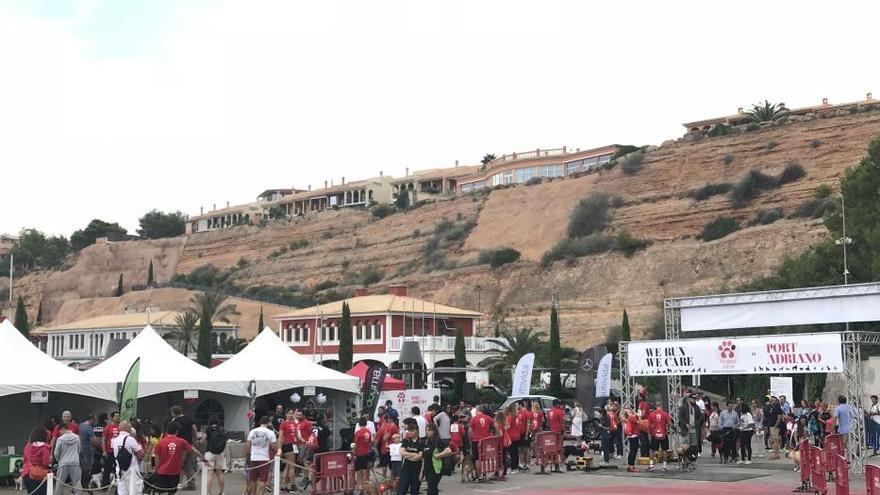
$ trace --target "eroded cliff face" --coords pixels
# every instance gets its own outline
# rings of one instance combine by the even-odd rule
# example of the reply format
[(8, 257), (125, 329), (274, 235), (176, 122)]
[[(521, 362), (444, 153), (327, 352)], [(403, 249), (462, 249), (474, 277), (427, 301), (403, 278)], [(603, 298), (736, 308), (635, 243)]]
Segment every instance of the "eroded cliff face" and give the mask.
[[(731, 136), (670, 143), (646, 154), (642, 170), (633, 176), (624, 175), (620, 168), (531, 186), (519, 186), (430, 204), (377, 221), (368, 211), (332, 211), (263, 227), (243, 227), (164, 241), (145, 241), (90, 247), (81, 254), (74, 267), (66, 272), (33, 274), (19, 282), (34, 309), (39, 295), (55, 309), (66, 299), (109, 295), (120, 272), (143, 284), (150, 255), (163, 260), (155, 278), (160, 282), (208, 263), (224, 269), (245, 258), (250, 266), (236, 272), (236, 283), (245, 286), (266, 284), (311, 286), (327, 280), (355, 283), (353, 273), (371, 266), (385, 273), (377, 288), (396, 282), (409, 285), (410, 295), (487, 313), (481, 325), (486, 333), (499, 319), (510, 325), (548, 326), (550, 301), (555, 293), (560, 302), (562, 335), (567, 344), (579, 348), (602, 341), (609, 326), (619, 324), (624, 307), (628, 310), (635, 337), (643, 333), (658, 316), (663, 298), (727, 290), (756, 277), (771, 273), (785, 257), (795, 255), (828, 235), (821, 221), (787, 217), (769, 225), (747, 227), (717, 241), (705, 242), (695, 239), (706, 223), (720, 216), (735, 217), (745, 227), (759, 210), (781, 208), (788, 217), (824, 183), (837, 190), (840, 175), (864, 155), (869, 140), (880, 133), (880, 111), (799, 122)], [(597, 190), (619, 195), (624, 203), (614, 210), (609, 235), (624, 228), (635, 236), (653, 241), (653, 245), (629, 258), (615, 252), (582, 258), (573, 263), (559, 262), (546, 269), (540, 266), (540, 257), (564, 236), (571, 211), (578, 200)], [(789, 162), (798, 162), (808, 174), (799, 180), (765, 192), (745, 208), (733, 209), (726, 194), (695, 202), (687, 193), (708, 183), (737, 182), (752, 168), (778, 175)], [(522, 252), (522, 260), (495, 270), (472, 262), (482, 249), (509, 246)], [(436, 224), (445, 218), (459, 226), (474, 224), (460, 239), (432, 235)], [(271, 257), (278, 249), (300, 239), (308, 239), (309, 246)], [(428, 258), (423, 252), (439, 238), (439, 245)], [(445, 268), (428, 272), (423, 268), (432, 263)]]

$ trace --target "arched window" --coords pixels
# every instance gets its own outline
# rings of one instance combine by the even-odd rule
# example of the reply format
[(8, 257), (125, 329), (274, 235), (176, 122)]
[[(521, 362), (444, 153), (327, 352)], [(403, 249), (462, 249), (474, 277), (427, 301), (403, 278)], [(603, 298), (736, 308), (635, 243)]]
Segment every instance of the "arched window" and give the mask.
[(355, 327), (355, 340), (364, 340), (363, 322), (359, 320), (355, 323), (354, 329)]
[(373, 338), (377, 340), (381, 340), (382, 338), (382, 325), (380, 321), (375, 319), (374, 323), (374, 327)]

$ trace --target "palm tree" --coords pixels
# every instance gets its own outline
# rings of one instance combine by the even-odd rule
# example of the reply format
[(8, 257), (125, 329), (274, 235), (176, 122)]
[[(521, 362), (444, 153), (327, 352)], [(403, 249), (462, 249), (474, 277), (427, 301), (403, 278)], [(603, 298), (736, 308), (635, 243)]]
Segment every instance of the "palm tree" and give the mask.
[(478, 365), (495, 371), (502, 371), (516, 366), (522, 356), (531, 352), (537, 352), (544, 342), (541, 340), (547, 336), (544, 332), (536, 332), (529, 328), (521, 328), (512, 332), (507, 330), (501, 330), (499, 338), (488, 339), (488, 341), (496, 345), (499, 349), (499, 354), (485, 358)]
[(224, 333), (220, 335), (219, 343), (214, 343), (213, 348), (213, 352), (217, 354), (236, 354), (246, 347), (249, 343), (246, 339), (238, 337), (234, 338), (230, 338)]
[(165, 334), (163, 337), (166, 341), (176, 341), (176, 349), (184, 355), (188, 356), (191, 349), (196, 351), (196, 333), (199, 319), (197, 314), (187, 311), (176, 315), (174, 319), (175, 325), (175, 329)]
[(482, 165), (484, 165), (484, 166), (488, 164), (492, 161), (496, 159), (495, 155), (490, 153), (486, 153), (488, 154), (485, 154), (481, 161)]
[(226, 297), (225, 293), (217, 290), (213, 290), (206, 292), (200, 292), (193, 295), (190, 300), (191, 307), (186, 310), (198, 316), (198, 330), (197, 361), (204, 366), (210, 366), (212, 347), (212, 338), (213, 322), (217, 321), (228, 323), (231, 316), (240, 314), (234, 304), (224, 304)]
[(745, 114), (752, 123), (773, 122), (788, 114), (788, 110), (783, 103), (773, 104), (766, 99), (763, 104), (754, 104), (751, 109), (745, 112)]

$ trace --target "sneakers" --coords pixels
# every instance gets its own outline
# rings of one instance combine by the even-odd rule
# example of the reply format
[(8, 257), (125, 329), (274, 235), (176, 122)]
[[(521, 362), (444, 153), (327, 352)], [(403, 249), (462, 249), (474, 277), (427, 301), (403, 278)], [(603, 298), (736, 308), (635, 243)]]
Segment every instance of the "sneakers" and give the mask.
[(516, 469), (511, 469), (509, 472), (509, 474), (514, 475), (512, 474), (517, 474), (520, 472)]
[(609, 463), (604, 461), (597, 464), (601, 467), (605, 467), (609, 466)]
[(743, 462), (745, 463), (744, 464), (748, 465), (753, 463), (752, 462), (751, 460), (747, 460)]
[(614, 458), (616, 460), (618, 460), (622, 458), (624, 456), (620, 455), (615, 455)]
[(629, 466), (627, 469), (628, 472), (635, 473), (639, 473), (640, 471), (639, 469), (634, 466)]
[(650, 464), (647, 470), (647, 471), (652, 472), (654, 472), (655, 468), (654, 470), (654, 465), (652, 464)]
[(740, 459), (741, 460), (737, 460), (736, 463), (736, 464), (740, 465), (738, 464), (743, 464), (744, 462), (744, 461)]

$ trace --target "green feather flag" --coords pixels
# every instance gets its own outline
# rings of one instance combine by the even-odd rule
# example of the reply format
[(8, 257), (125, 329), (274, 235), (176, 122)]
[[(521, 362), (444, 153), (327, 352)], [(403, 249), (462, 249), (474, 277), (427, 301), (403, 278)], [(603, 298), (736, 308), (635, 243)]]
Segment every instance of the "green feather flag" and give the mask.
[(139, 370), (140, 358), (137, 358), (134, 362), (129, 370), (123, 383), (119, 407), (121, 420), (128, 421), (137, 416), (137, 405), (139, 378)]

